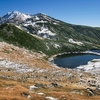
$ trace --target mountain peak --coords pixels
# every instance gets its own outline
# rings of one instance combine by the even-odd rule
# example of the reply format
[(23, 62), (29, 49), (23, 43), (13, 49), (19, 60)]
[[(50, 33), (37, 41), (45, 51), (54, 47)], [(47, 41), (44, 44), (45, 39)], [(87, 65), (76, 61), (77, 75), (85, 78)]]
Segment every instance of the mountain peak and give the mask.
[(18, 11), (11, 11), (13, 12), (8, 12), (7, 14), (2, 17), (2, 22), (0, 23), (5, 22), (12, 20), (15, 21), (13, 20), (23, 21), (27, 19), (27, 18), (31, 18), (31, 15), (22, 13)]
[(22, 12), (17, 11), (14, 11), (6, 13), (9, 15), (10, 14), (20, 14)]
[(32, 16), (48, 16), (44, 13), (37, 13)]
[(37, 15), (47, 15), (44, 13), (37, 13)]
[[(13, 14), (14, 15), (18, 15), (23, 14), (21, 12), (17, 11), (11, 11), (13, 12), (8, 12), (6, 15), (10, 15), (9, 16)], [(5, 15), (4, 15), (4, 16), (5, 16)]]
[(12, 11), (12, 13), (16, 13), (17, 14), (22, 13), (18, 11)]

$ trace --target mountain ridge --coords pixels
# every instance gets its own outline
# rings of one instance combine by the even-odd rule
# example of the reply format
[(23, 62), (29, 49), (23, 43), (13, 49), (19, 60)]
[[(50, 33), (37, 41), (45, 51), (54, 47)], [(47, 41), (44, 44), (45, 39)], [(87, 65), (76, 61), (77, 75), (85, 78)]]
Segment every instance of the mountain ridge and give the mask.
[[(21, 13), (17, 11), (13, 11), (13, 12), (8, 13), (2, 17), (1, 16), (0, 26), (1, 36), (0, 34), (1, 40), (9, 41), (8, 42), (16, 44), (18, 42), (21, 46), (25, 46), (26, 48), (30, 49), (30, 48), (40, 52), (46, 53), (47, 52), (51, 55), (56, 53), (67, 52), (71, 52), (84, 50), (93, 49), (99, 49), (100, 47), (100, 28), (96, 28), (92, 27), (77, 25), (69, 24), (62, 21), (56, 19), (45, 14), (41, 13), (33, 14), (34, 15)], [(22, 37), (24, 38), (24, 41), (22, 43), (20, 37)], [(30, 46), (25, 42), (26, 40), (32, 46)], [(11, 32), (10, 33), (15, 37), (13, 37), (7, 33)], [(23, 34), (19, 34), (19, 32), (20, 31), (25, 34), (22, 35)], [(30, 38), (34, 38), (33, 41), (29, 41), (32, 39)], [(38, 43), (37, 42), (33, 42), (38, 39)], [(34, 44), (39, 44), (35, 47)], [(3, 35), (5, 36), (6, 34), (5, 40), (3, 36)], [(42, 50), (42, 45), (44, 48), (44, 50)], [(26, 32), (27, 33), (27, 37), (25, 36)], [(16, 32), (13, 30), (14, 28), (16, 31)], [(29, 38), (28, 40), (27, 38), (28, 36)], [(40, 37), (40, 38), (36, 38), (38, 37)], [(11, 38), (15, 38), (15, 39), (13, 39)], [(18, 39), (16, 39), (16, 38), (20, 38)], [(9, 37), (10, 39), (8, 39)], [(40, 46), (41, 44), (41, 48)], [(8, 31), (9, 29), (9, 32)], [(21, 41), (18, 41), (19, 40)], [(39, 49), (36, 49), (37, 48)]]
[[(100, 29), (91, 27), (76, 25), (69, 24), (51, 17), (47, 15), (40, 14), (36, 15), (31, 18), (27, 18), (26, 20), (21, 20), (22, 17), (19, 17), (20, 13), (18, 12), (13, 12), (19, 14), (15, 16), (8, 16), (8, 18), (12, 18), (8, 21), (9, 20), (2, 20), (5, 22), (1, 22), (0, 27), (0, 99), (5, 100), (34, 100), (32, 99), (39, 100), (45, 100), (49, 99), (56, 100), (63, 100), (67, 99), (80, 100), (94, 100), (92, 99), (100, 100), (100, 74), (98, 69), (95, 73), (91, 71), (87, 72), (85, 72), (83, 68), (83, 70), (72, 69), (59, 67), (47, 60), (53, 55), (60, 54), (66, 52), (71, 53), (83, 51), (91, 49), (100, 49)], [(100, 63), (99, 60), (94, 60), (92, 61), (93, 68), (97, 67), (94, 64)]]

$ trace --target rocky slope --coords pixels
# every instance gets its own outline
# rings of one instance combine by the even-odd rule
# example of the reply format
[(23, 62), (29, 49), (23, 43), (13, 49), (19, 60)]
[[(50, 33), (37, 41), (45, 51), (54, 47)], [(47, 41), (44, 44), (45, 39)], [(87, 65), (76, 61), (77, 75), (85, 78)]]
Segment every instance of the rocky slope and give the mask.
[[(4, 98), (0, 100), (2, 100), (5, 98), (10, 98), (6, 100), (11, 100), (11, 98), (15, 98), (11, 95), (17, 92), (16, 88), (22, 88), (22, 90), (18, 91), (19, 94), (14, 97), (20, 100), (19, 98), (21, 98), (23, 100), (34, 100), (32, 99), (35, 95), (36, 100), (38, 100), (37, 98), (41, 97), (41, 100), (44, 98), (47, 100), (61, 100), (59, 99), (64, 100), (62, 98), (71, 98), (67, 95), (75, 95), (80, 97), (80, 95), (84, 95), (86, 96), (95, 95), (99, 95), (99, 86), (100, 82), (99, 79), (100, 75), (98, 72), (97, 74), (84, 72), (84, 71), (73, 70), (65, 68), (60, 68), (53, 64), (54, 63), (49, 62), (44, 59), (46, 55), (44, 54), (37, 53), (29, 50), (27, 50), (24, 48), (20, 48), (11, 44), (6, 43), (4, 42), (0, 42), (0, 83), (0, 94), (0, 98)], [(83, 96), (83, 98), (88, 98), (89, 100), (89, 97), (85, 97)], [(7, 91), (5, 92), (4, 92), (6, 88)], [(6, 93), (9, 95), (7, 97)], [(8, 91), (10, 91), (9, 93), (6, 92)], [(51, 93), (55, 92), (54, 93), (54, 94)], [(61, 96), (65, 95), (64, 96), (64, 97)], [(92, 90), (93, 92), (90, 91)], [(10, 80), (10, 84), (9, 82)], [(41, 96), (42, 94), (42, 98)]]

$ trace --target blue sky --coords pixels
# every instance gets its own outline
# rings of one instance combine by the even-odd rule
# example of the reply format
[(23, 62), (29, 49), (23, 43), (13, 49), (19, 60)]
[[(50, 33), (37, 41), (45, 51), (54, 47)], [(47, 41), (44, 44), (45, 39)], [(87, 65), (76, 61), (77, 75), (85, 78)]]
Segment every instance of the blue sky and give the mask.
[(68, 23), (76, 24), (80, 25), (84, 25), (96, 27), (100, 27), (100, 0), (0, 0), (0, 16), (2, 16), (8, 12), (10, 12), (16, 10), (24, 13), (35, 14), (41, 12), (51, 16), (57, 19), (59, 19)]

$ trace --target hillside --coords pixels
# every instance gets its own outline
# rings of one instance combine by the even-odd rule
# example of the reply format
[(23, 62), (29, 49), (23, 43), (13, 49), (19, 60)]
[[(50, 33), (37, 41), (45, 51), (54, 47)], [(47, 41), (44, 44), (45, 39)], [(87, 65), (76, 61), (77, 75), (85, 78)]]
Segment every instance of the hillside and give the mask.
[[(94, 60), (90, 61), (88, 65), (84, 66), (79, 66), (80, 70), (78, 69), (60, 68), (48, 60), (50, 57), (55, 55), (56, 54), (66, 52), (84, 51), (90, 49), (100, 49), (100, 28), (96, 28), (87, 26), (75, 25), (63, 22), (47, 15), (42, 13), (35, 14), (33, 15), (29, 14), (25, 14), (17, 11), (13, 11), (8, 13), (2, 17), (0, 17), (0, 100), (95, 100), (93, 99), (99, 100), (100, 98), (100, 74), (98, 69), (99, 69), (100, 60)], [(91, 71), (86, 68), (91, 65)], [(95, 69), (95, 71), (92, 70)]]
[[(27, 50), (24, 48), (20, 48), (16, 46), (4, 42), (0, 42), (0, 99), (3, 100), (14, 100), (12, 99), (19, 100), (53, 100), (63, 100), (63, 98), (67, 98), (64, 100), (70, 100), (72, 97), (72, 100), (91, 100), (95, 99), (98, 100), (100, 99), (99, 95), (100, 93), (98, 89), (98, 84), (99, 86), (100, 80), (99, 81), (100, 74), (99, 73), (95, 74), (83, 72), (84, 71), (73, 70), (65, 68), (60, 68), (53, 64), (49, 62), (44, 59), (45, 55), (28, 50)], [(91, 91), (92, 89), (93, 93)], [(76, 98), (76, 99), (74, 98), (75, 96)]]
[(70, 51), (71, 52), (76, 51), (80, 51), (90, 49), (99, 49), (100, 47), (100, 28), (96, 28), (85, 26), (75, 25), (69, 24), (53, 18), (47, 15), (40, 13), (33, 15), (29, 15), (21, 13), (17, 11), (14, 11), (3, 16), (0, 21), (1, 25), (0, 26), (0, 35), (1, 41), (5, 41), (10, 43), (24, 47), (28, 49), (35, 50), (38, 52), (42, 52), (49, 56), (62, 52), (66, 52)]

